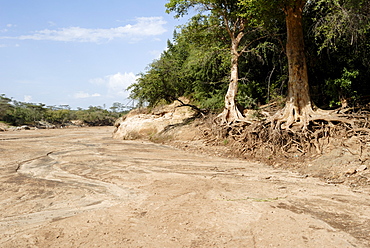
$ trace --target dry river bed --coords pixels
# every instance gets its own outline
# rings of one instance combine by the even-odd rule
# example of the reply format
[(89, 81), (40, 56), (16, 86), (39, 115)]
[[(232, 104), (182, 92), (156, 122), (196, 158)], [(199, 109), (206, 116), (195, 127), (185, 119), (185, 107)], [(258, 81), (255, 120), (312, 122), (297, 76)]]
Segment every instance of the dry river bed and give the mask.
[(13, 131), (0, 133), (0, 247), (185, 247), (363, 247), (370, 247), (370, 197), (368, 191), (354, 191), (344, 186), (326, 184), (320, 180), (281, 170), (277, 170), (262, 164), (239, 160), (218, 158), (197, 154), (190, 154), (172, 147), (140, 141), (121, 141), (111, 139), (112, 127)]

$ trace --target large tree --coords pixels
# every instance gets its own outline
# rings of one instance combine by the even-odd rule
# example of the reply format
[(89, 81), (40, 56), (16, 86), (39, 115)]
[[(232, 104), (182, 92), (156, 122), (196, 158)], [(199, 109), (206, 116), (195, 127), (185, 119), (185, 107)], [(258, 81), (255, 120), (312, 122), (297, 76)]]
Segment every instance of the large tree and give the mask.
[[(336, 37), (344, 36), (345, 33), (351, 33), (351, 37), (357, 37), (357, 34), (366, 32), (364, 30), (369, 27), (367, 17), (369, 8), (369, 4), (367, 0), (331, 0), (327, 1), (319, 0), (273, 0), (269, 1), (259, 0), (241, 0), (242, 4), (247, 6), (251, 5), (256, 6), (260, 14), (270, 21), (274, 21), (284, 14), (287, 34), (286, 45), (286, 53), (288, 61), (289, 78), (288, 85), (288, 93), (285, 107), (276, 113), (272, 118), (272, 122), (276, 123), (276, 128), (290, 128), (294, 125), (305, 129), (311, 121), (318, 120), (339, 120), (336, 116), (316, 108), (310, 99), (308, 73), (306, 59), (304, 39), (303, 16), (307, 4), (316, 5), (323, 15), (323, 10), (327, 11), (315, 28), (324, 35), (323, 44), (325, 46)], [(352, 27), (349, 31), (347, 27)]]
[(294, 123), (300, 123), (305, 126), (308, 122), (309, 118), (313, 116), (313, 111), (309, 91), (307, 66), (305, 54), (304, 44), (303, 25), (302, 21), (303, 17), (303, 9), (307, 1), (308, 0), (293, 0), (282, 5), (285, 16), (287, 32), (286, 51), (288, 62), (289, 77), (288, 86), (288, 94), (285, 108), (274, 117), (279, 121), (285, 121), (285, 127), (289, 127)]
[(215, 0), (170, 0), (166, 5), (168, 12), (175, 12), (177, 18), (186, 14), (190, 8), (197, 8), (200, 12), (204, 12), (207, 16), (219, 28), (225, 30), (226, 37), (222, 38), (229, 40), (229, 45), (231, 58), (230, 65), (230, 79), (228, 89), (225, 97), (224, 110), (221, 115), (222, 123), (229, 123), (238, 120), (243, 120), (244, 116), (239, 110), (236, 103), (236, 98), (238, 90), (239, 76), (239, 71), (238, 64), (240, 56), (249, 49), (253, 42), (258, 40), (258, 35), (256, 38), (255, 34), (259, 29), (258, 22), (254, 19), (253, 12), (249, 6), (245, 5), (245, 7), (239, 5), (239, 1)]

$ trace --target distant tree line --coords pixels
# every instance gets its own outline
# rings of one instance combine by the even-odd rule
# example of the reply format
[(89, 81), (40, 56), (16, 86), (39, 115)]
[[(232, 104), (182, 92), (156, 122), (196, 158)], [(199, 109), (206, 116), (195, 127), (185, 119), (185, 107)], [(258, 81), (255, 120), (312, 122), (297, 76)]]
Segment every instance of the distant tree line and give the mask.
[(29, 103), (17, 101), (7, 97), (3, 93), (0, 96), (0, 121), (4, 122), (10, 125), (17, 126), (25, 125), (40, 126), (40, 123), (49, 123), (58, 126), (66, 126), (71, 124), (71, 121), (77, 120), (81, 123), (91, 126), (113, 125), (116, 119), (128, 112), (128, 111), (122, 103), (117, 102), (108, 110), (100, 106), (91, 106), (87, 109), (78, 108), (77, 110), (72, 110), (68, 105), (50, 106), (45, 106), (45, 104), (39, 103)]

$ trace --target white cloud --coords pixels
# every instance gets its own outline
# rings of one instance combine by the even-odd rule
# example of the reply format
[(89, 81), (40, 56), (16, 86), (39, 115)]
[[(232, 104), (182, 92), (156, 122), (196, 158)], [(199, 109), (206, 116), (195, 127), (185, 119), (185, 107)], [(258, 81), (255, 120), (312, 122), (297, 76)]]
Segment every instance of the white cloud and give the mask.
[(84, 92), (81, 91), (76, 93), (72, 96), (77, 99), (89, 98), (93, 97), (97, 97), (102, 96), (98, 93), (91, 94)]
[(113, 97), (120, 96), (118, 97), (128, 98), (130, 92), (126, 91), (127, 87), (136, 82), (138, 76), (131, 72), (129, 73), (123, 73), (118, 72), (118, 73), (111, 75), (106, 76), (103, 78), (97, 78), (90, 80), (90, 83), (101, 85), (103, 85), (107, 87), (108, 95), (109, 97)]
[(6, 27), (8, 28), (2, 29), (0, 31), (2, 33), (4, 33), (9, 31), (8, 27), (9, 28), (16, 27), (16, 25), (10, 24), (6, 24)]
[(32, 96), (28, 95), (24, 95), (24, 102), (31, 102), (32, 100)]
[(95, 42), (108, 41), (117, 38), (128, 38), (132, 40), (139, 40), (148, 36), (155, 36), (160, 35), (167, 31), (164, 27), (166, 21), (161, 17), (141, 17), (135, 19), (136, 23), (109, 29), (92, 29), (77, 27), (73, 27), (57, 29), (55, 30), (47, 29), (36, 31), (30, 35), (24, 35), (17, 37), (0, 37), (4, 39), (9, 39), (13, 38), (23, 40), (46, 40), (70, 42)]

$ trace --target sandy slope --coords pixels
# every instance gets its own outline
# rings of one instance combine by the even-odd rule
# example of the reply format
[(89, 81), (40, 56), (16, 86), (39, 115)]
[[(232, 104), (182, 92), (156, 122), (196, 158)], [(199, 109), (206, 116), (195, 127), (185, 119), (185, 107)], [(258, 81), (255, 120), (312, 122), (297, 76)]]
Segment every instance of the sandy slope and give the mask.
[(343, 186), (328, 185), (319, 180), (245, 161), (219, 158), (187, 153), (171, 147), (138, 141), (119, 141), (111, 139), (112, 127), (100, 127), (63, 130), (38, 130), (14, 132), (4, 132), (0, 134), (0, 247), (370, 247), (370, 195), (364, 192), (354, 192)]

